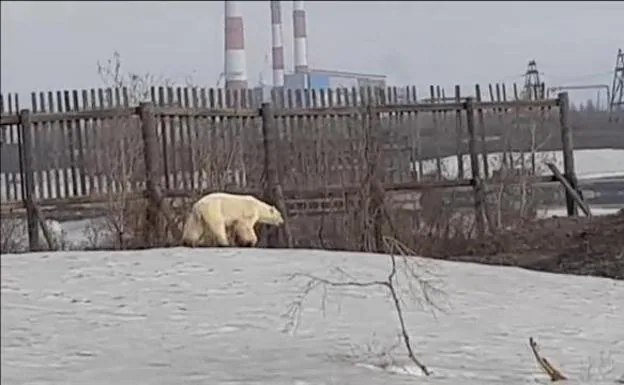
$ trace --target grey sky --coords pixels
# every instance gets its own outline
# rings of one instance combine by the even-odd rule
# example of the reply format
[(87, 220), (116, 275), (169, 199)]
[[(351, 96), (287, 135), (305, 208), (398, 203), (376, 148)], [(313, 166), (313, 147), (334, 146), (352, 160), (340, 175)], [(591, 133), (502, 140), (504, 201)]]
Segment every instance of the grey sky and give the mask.
[[(455, 83), (470, 86), (477, 82), (520, 81), (528, 60), (535, 59), (548, 84), (575, 83), (610, 83), (617, 49), (624, 46), (623, 22), (624, 2), (317, 2), (307, 1), (306, 8), (308, 17), (309, 61), (310, 67), (387, 74), (392, 83), (417, 85), (423, 88), (430, 84), (438, 84), (450, 90)], [(141, 73), (149, 72), (181, 82), (190, 74), (198, 85), (214, 86), (219, 73), (223, 70), (223, 2), (17, 2), (3, 1), (1, 7), (1, 91), (26, 94), (31, 91), (98, 87), (101, 83), (96, 70), (96, 61), (109, 59), (115, 50), (119, 51), (126, 70)], [(270, 26), (268, 2), (243, 2), (242, 7), (244, 17), (248, 75), (251, 82), (256, 83), (262, 70), (267, 81), (271, 79), (270, 62), (266, 58), (270, 51)], [(286, 61), (287, 68), (292, 68), (292, 2), (286, 1), (282, 4)], [(593, 94), (574, 93), (573, 98)]]

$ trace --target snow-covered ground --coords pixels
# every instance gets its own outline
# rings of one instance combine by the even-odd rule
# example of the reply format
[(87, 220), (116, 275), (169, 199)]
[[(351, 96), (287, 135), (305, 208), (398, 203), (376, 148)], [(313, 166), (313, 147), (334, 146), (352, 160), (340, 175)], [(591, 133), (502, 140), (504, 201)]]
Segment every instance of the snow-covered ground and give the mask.
[[(567, 207), (550, 207), (538, 210), (538, 216), (542, 218), (555, 217), (563, 217), (567, 216)], [(621, 205), (601, 207), (595, 205), (590, 207), (592, 216), (608, 215), (617, 213), (619, 210), (624, 209), (624, 204)], [(581, 215), (583, 215), (581, 211)]]
[[(624, 150), (618, 149), (584, 149), (574, 151), (575, 169), (579, 179), (589, 179), (603, 177), (624, 177)], [(563, 171), (563, 153), (559, 151), (542, 151), (536, 153), (536, 170), (539, 175), (551, 175), (550, 171), (543, 163), (552, 162)], [(457, 156), (450, 156), (442, 159), (443, 176), (450, 179), (458, 178), (458, 170)], [(502, 153), (488, 153), (488, 163), (492, 171), (500, 168), (502, 161)], [(437, 166), (435, 160), (428, 160), (423, 162), (423, 170), (425, 174), (434, 173)], [(469, 155), (465, 154), (462, 158), (465, 177), (470, 178), (472, 174)], [(522, 163), (522, 153), (512, 153), (515, 167), (520, 167)], [(531, 167), (531, 161), (530, 154), (526, 153), (524, 160), (526, 167)], [(418, 171), (418, 162), (415, 162), (414, 169)], [(479, 154), (479, 163), (483, 162), (483, 157)], [(480, 172), (484, 172), (483, 167)]]
[[(376, 340), (383, 346), (394, 342), (398, 327), (393, 308), (382, 289), (350, 289), (329, 292), (329, 305), (323, 313), (320, 291), (307, 300), (297, 333), (285, 333), (283, 313), (303, 289), (304, 281), (286, 279), (287, 274), (302, 272), (330, 277), (331, 268), (338, 266), (362, 280), (386, 279), (390, 260), (378, 255), (304, 250), (218, 249), (173, 248), (126, 252), (71, 252), (2, 255), (1, 384), (127, 385), (174, 384), (363, 384), (521, 384), (550, 383), (536, 366), (527, 342), (531, 335), (541, 344), (542, 353), (579, 384), (607, 384), (624, 375), (624, 283), (607, 279), (539, 273), (520, 269), (436, 261), (424, 261), (446, 293), (437, 299), (446, 311), (433, 314), (407, 302), (407, 324), (417, 354), (435, 373), (428, 379), (376, 369), (377, 358), (351, 354)], [(408, 364), (401, 346), (393, 353), (400, 364)]]

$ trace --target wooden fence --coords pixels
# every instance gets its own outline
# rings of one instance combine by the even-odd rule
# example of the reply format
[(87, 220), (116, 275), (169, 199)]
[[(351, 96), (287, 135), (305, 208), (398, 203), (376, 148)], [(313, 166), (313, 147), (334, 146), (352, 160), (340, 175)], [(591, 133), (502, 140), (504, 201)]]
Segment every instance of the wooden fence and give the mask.
[[(31, 109), (20, 109), (15, 95), (2, 97), (2, 213), (26, 211), (31, 225), (36, 227), (35, 208), (70, 210), (109, 201), (112, 196), (128, 199), (152, 199), (155, 207), (164, 197), (184, 197), (217, 190), (248, 192), (268, 196), (289, 211), (296, 209), (301, 202), (354, 193), (373, 180), (387, 191), (411, 191), (441, 187), (472, 187), (477, 213), (484, 203), (483, 181), (495, 174), (490, 154), (503, 151), (503, 164), (509, 151), (532, 152), (533, 157), (521, 165), (535, 170), (539, 165), (534, 156), (536, 149), (563, 149), (564, 174), (573, 188), (577, 188), (571, 139), (567, 121), (568, 100), (566, 92), (551, 100), (523, 101), (518, 96), (517, 87), (513, 87), (514, 99), (508, 102), (506, 86), (489, 85), (489, 100), (482, 99), (480, 87), (475, 87), (475, 96), (463, 97), (456, 86), (453, 97), (446, 97), (438, 87), (430, 87), (428, 100), (419, 99), (415, 87), (379, 89), (298, 90), (272, 93), (267, 104), (250, 89), (241, 92), (216, 89), (178, 88), (151, 88), (149, 95), (132, 95), (127, 88), (32, 93)], [(570, 215), (576, 213), (574, 202), (570, 196), (567, 200)], [(535, 180), (554, 181), (552, 175)]]

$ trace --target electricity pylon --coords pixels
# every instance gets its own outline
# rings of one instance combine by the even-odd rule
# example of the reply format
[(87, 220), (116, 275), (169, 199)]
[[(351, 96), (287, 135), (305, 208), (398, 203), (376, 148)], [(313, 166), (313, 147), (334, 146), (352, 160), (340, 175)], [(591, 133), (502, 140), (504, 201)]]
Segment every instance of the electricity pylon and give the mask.
[(612, 85), (611, 90), (611, 99), (609, 105), (610, 119), (613, 119), (613, 114), (620, 112), (624, 107), (624, 51), (619, 48), (616, 60)]
[(541, 100), (545, 98), (545, 84), (541, 81), (539, 72), (537, 68), (536, 60), (531, 60), (528, 64), (527, 70), (524, 75), (524, 86), (522, 94), (522, 99), (527, 100)]

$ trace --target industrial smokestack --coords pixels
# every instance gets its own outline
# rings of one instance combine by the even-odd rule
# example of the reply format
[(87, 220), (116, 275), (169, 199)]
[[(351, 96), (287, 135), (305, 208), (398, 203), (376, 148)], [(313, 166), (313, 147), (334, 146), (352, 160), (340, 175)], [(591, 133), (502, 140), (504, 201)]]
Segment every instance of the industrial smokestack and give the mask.
[(293, 1), (293, 19), (294, 41), (294, 55), (295, 73), (304, 73), (308, 72), (307, 49), (307, 36), (306, 19), (304, 7), (304, 1)]
[(247, 89), (246, 61), (244, 43), (244, 33), (243, 20), (238, 1), (231, 1), (225, 0), (225, 61), (224, 65), (225, 85), (226, 89)]
[(270, 2), (272, 33), (272, 58), (273, 80), (273, 87), (283, 87), (284, 83), (284, 52), (283, 43), (282, 20), (281, 5), (280, 1), (272, 0)]

